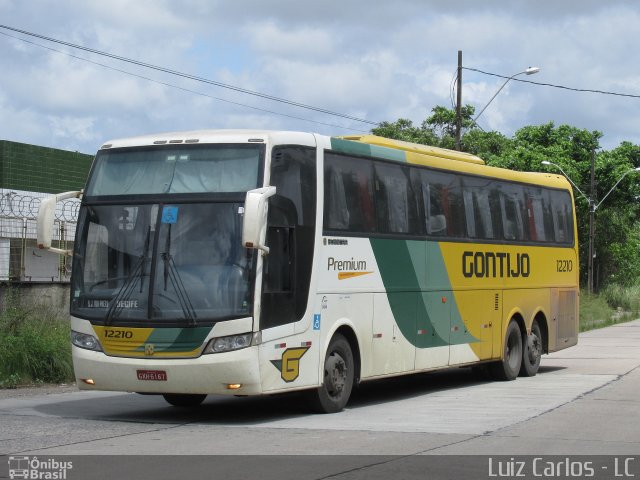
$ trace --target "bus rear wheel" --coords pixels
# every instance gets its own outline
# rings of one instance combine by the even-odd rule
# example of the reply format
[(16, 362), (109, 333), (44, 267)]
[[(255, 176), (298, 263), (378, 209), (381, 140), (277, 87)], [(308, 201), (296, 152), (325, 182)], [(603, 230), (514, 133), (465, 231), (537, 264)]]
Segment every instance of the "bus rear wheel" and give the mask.
[(538, 371), (540, 364), (541, 356), (543, 352), (543, 341), (541, 331), (538, 323), (535, 319), (531, 328), (531, 334), (526, 337), (523, 348), (523, 357), (520, 372), (520, 376), (530, 377), (535, 376)]
[(186, 408), (191, 407), (195, 407), (199, 405), (203, 402), (207, 395), (205, 394), (163, 394), (164, 399), (170, 404), (177, 407), (181, 407)]
[(508, 381), (513, 380), (518, 376), (521, 367), (523, 355), (523, 344), (521, 331), (516, 321), (512, 320), (509, 324), (506, 332), (502, 360), (491, 365), (491, 372), (493, 377), (498, 380)]
[(323, 413), (335, 413), (340, 411), (346, 406), (352, 391), (354, 379), (354, 362), (352, 350), (349, 343), (343, 335), (337, 333), (330, 342), (324, 362), (324, 376), (322, 386), (311, 393), (311, 400), (316, 411)]

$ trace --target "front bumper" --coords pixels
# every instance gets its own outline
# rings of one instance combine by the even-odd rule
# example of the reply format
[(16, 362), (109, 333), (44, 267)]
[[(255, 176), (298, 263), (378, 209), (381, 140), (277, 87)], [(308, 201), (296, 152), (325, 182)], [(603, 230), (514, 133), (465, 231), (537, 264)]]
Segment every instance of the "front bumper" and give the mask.
[[(211, 354), (189, 359), (147, 359), (116, 357), (108, 356), (102, 352), (91, 351), (73, 346), (72, 350), (74, 369), (78, 387), (83, 390), (100, 390), (151, 393), (200, 394), (244, 395), (256, 395), (262, 393), (258, 355), (258, 347), (254, 346), (230, 352)], [(166, 372), (166, 380), (138, 380), (137, 370), (150, 370)], [(230, 390), (227, 386), (231, 384), (241, 384), (241, 388)], [(88, 384), (86, 380), (91, 380), (94, 384)]]

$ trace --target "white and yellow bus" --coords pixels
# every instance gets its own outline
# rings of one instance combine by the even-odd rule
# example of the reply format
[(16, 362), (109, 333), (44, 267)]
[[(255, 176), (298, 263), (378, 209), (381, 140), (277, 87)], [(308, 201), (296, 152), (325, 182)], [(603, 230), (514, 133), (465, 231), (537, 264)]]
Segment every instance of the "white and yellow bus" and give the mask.
[(75, 374), (79, 388), (161, 394), (176, 406), (196, 406), (209, 394), (256, 395), (306, 389), (319, 411), (336, 412), (344, 408), (355, 384), (366, 380), (457, 366), (487, 365), (495, 377), (507, 380), (537, 374), (541, 355), (576, 344), (578, 328), (578, 247), (572, 190), (564, 177), (547, 173), (522, 173), (486, 166), (481, 159), (468, 154), (370, 136), (330, 137), (307, 133), (264, 131), (193, 131), (114, 140), (99, 148), (85, 190), (58, 195), (43, 203), (39, 217), (39, 246), (50, 249), (52, 212), (57, 200), (81, 194), (82, 200), (73, 255), (71, 290), (71, 326)]

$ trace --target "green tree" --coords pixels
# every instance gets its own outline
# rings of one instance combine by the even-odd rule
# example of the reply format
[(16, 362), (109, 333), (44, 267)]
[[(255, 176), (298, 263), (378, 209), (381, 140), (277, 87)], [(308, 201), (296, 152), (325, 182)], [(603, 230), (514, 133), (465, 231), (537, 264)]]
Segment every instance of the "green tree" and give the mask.
[(401, 118), (394, 122), (381, 122), (378, 127), (372, 129), (373, 134), (387, 138), (422, 144), (429, 145), (437, 145), (439, 140), (431, 130), (420, 127), (415, 127), (411, 120)]
[[(620, 146), (613, 150), (600, 152), (596, 158), (595, 169), (596, 187), (594, 197), (596, 204), (601, 203), (595, 214), (595, 260), (594, 265), (597, 284), (604, 285), (610, 283), (625, 285), (636, 283), (640, 274), (640, 206), (638, 202), (640, 195), (640, 174), (634, 172), (628, 173), (609, 195), (605, 197), (618, 180), (631, 170), (640, 166), (640, 147), (624, 141)], [(589, 237), (583, 237), (583, 242)]]
[[(432, 109), (431, 114), (422, 124), (422, 129), (427, 129), (434, 133), (439, 138), (437, 146), (451, 149), (455, 148), (456, 129), (457, 119), (455, 110), (440, 106), (437, 106)], [(470, 105), (466, 105), (461, 108), (462, 126), (463, 131), (469, 129), (473, 129), (477, 127), (472, 120), (476, 108)]]
[[(379, 126), (372, 129), (372, 133), (383, 137), (445, 148), (455, 148), (456, 116), (455, 111), (441, 106), (437, 106), (432, 109), (432, 114), (418, 127), (414, 126), (411, 120), (401, 118), (394, 122), (381, 122)], [(467, 105), (461, 109), (462, 117), (462, 124), (463, 128), (472, 129), (474, 126), (472, 119), (475, 110), (473, 106)]]
[(479, 129), (473, 129), (466, 132), (461, 139), (462, 150), (480, 157), (484, 159), (489, 164), (498, 161), (505, 156), (506, 152), (511, 151), (513, 141), (502, 134), (494, 131), (486, 132)]

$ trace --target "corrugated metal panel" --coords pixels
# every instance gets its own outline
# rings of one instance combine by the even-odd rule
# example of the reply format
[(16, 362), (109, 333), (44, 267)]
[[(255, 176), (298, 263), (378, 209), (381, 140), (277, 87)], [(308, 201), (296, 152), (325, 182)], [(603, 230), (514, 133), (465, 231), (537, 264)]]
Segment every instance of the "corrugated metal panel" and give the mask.
[(83, 189), (93, 158), (91, 155), (51, 148), (15, 142), (0, 140), (0, 188), (50, 193), (60, 193), (66, 191)]

